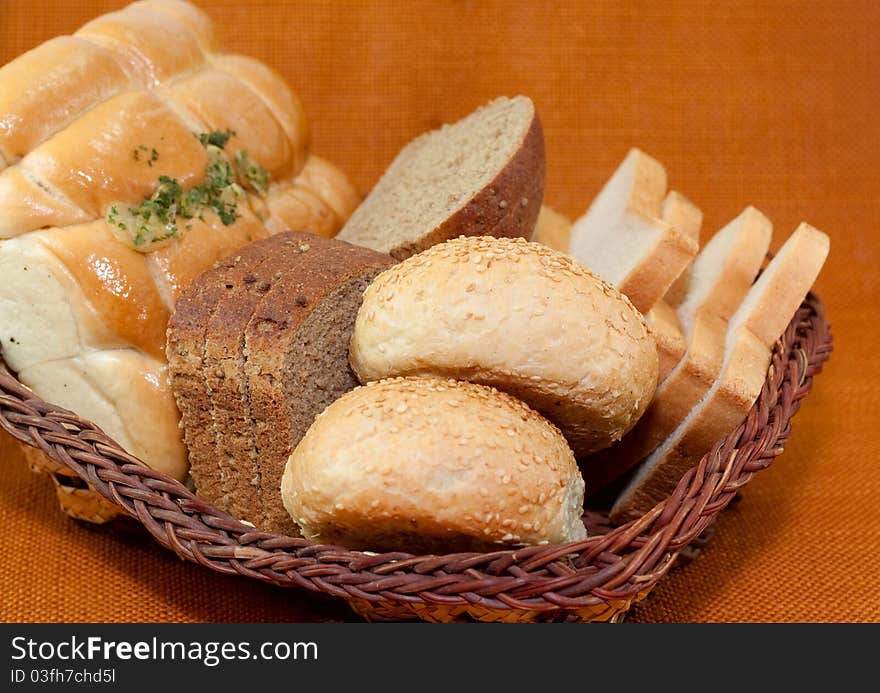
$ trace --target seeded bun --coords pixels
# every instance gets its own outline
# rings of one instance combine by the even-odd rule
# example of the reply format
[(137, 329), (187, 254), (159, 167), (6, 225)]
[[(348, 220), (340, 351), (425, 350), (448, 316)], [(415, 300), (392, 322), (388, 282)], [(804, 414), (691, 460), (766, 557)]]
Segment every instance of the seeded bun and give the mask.
[(557, 428), (517, 399), (494, 389), (465, 382), (432, 378), (392, 378), (358, 388), (342, 396), (320, 414), (290, 456), (282, 479), (281, 494), (286, 509), (307, 539), (367, 550), (447, 553), (544, 543), (567, 543), (587, 536), (581, 520), (584, 485), (571, 450)]
[(382, 272), (367, 289), (355, 323), (350, 352), (351, 365), (362, 383), (391, 376), (436, 375), (490, 385), (514, 395), (557, 424), (578, 458), (608, 446), (632, 428), (650, 401), (657, 385), (658, 359), (656, 345), (644, 319), (625, 296), (568, 256), (537, 243), (511, 238), (462, 237), (433, 247)]

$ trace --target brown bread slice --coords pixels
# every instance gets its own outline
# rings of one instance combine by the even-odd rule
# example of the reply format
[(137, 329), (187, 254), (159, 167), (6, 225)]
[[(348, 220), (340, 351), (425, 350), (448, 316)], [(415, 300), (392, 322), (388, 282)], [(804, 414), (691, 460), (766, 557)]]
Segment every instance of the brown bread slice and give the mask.
[(541, 123), (532, 101), (524, 96), (496, 99), (457, 122), (417, 137), (401, 151), (365, 200), (346, 223), (337, 238), (403, 259), (435, 244), (462, 235), (482, 235), (531, 237), (543, 200), (545, 169), (544, 142)]
[(257, 247), (224, 278), (220, 294), (207, 319), (203, 373), (211, 398), (215, 464), (218, 468), (222, 492), (220, 507), (242, 519), (248, 519), (248, 512), (259, 500), (257, 456), (250, 433), (252, 427), (246, 379), (244, 375), (244, 332), (257, 304), (287, 268), (295, 264), (300, 251), (299, 245), (291, 240), (291, 233), (282, 233), (251, 245)]
[(181, 295), (169, 320), (166, 335), (166, 350), (173, 393), (181, 416), (181, 426), (190, 464), (190, 472), (199, 495), (207, 501), (220, 507), (224, 506), (224, 490), (216, 460), (215, 435), (213, 426), (211, 381), (205, 377), (204, 366), (206, 333), (210, 317), (221, 297), (227, 290), (226, 285), (243, 272), (242, 268), (262, 260), (268, 251), (264, 241), (244, 246), (238, 253), (223, 260), (196, 278)]
[[(290, 264), (259, 301), (245, 331), (245, 373), (253, 426), (251, 434), (257, 454), (260, 503), (244, 510), (242, 516), (262, 529), (295, 534), (295, 527), (283, 505), (280, 492), (282, 474), (290, 453), (317, 415), (336, 399), (359, 384), (348, 363), (348, 350), (355, 319), (365, 289), (375, 275), (394, 263), (390, 256), (343, 242), (303, 233), (292, 233), (291, 237), (302, 252), (295, 262)], [(243, 480), (239, 478), (234, 497), (244, 491)]]

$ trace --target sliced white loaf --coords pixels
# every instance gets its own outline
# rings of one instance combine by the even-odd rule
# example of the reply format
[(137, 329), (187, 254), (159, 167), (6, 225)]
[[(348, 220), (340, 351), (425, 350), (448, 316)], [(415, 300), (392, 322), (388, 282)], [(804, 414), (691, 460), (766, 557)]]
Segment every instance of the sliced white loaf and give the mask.
[[(663, 382), (675, 366), (680, 362), (686, 351), (687, 341), (681, 322), (675, 311), (682, 299), (690, 278), (692, 263), (689, 263), (669, 289), (664, 297), (655, 303), (645, 315), (649, 325), (654, 333), (660, 359), (659, 366), (658, 382)], [(700, 230), (702, 223), (702, 212), (682, 194), (676, 191), (670, 191), (665, 198), (663, 208), (663, 220), (671, 226), (680, 230), (698, 246)]]
[(681, 323), (675, 310), (663, 300), (659, 300), (645, 316), (647, 323), (651, 329), (657, 346), (659, 360), (658, 383), (663, 382), (680, 361), (686, 352), (687, 344)]
[(719, 376), (673, 432), (642, 464), (616, 501), (611, 512), (612, 521), (619, 522), (641, 515), (670, 494), (684, 473), (704, 455), (715, 442), (734, 431), (744, 419), (758, 396), (765, 381), (773, 345), (785, 329), (820, 272), (828, 253), (830, 242), (825, 234), (806, 224), (801, 224), (775, 256), (752, 287), (729, 323), (725, 340), (724, 357)]
[(498, 98), (455, 123), (420, 136), (402, 150), (367, 197), (338, 234), (339, 239), (370, 248), (402, 259), (438, 243), (460, 235), (531, 236), (539, 213), (543, 196), (545, 170), (543, 133), (539, 117), (531, 100), (523, 96)]
[(638, 310), (645, 313), (662, 297), (696, 254), (699, 246), (688, 234), (662, 220), (664, 201), (666, 194), (666, 172), (662, 165), (638, 149), (632, 149), (582, 217), (576, 220), (572, 228), (569, 251), (573, 257), (629, 297)]
[[(699, 247), (701, 226), (703, 218), (702, 211), (692, 202), (682, 194), (673, 190), (668, 193), (664, 201), (663, 212), (663, 220), (671, 226), (678, 229), (691, 239)], [(677, 307), (684, 297), (689, 282), (692, 264), (689, 263), (670, 287), (666, 293), (663, 300), (673, 307)]]
[(687, 292), (678, 311), (684, 331), (687, 348), (685, 355), (658, 387), (653, 400), (630, 434), (610, 449), (592, 457), (585, 466), (585, 477), (590, 480), (589, 491), (594, 493), (633, 467), (666, 439), (715, 381), (722, 367), (727, 321), (736, 310), (752, 285), (768, 249), (772, 233), (772, 223), (756, 209), (749, 207), (713, 236), (695, 260)]

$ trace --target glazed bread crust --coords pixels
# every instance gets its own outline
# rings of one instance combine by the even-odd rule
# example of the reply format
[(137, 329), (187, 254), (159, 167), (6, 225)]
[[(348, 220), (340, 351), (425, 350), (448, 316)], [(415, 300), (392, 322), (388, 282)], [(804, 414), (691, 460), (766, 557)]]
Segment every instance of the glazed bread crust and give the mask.
[[(250, 58), (220, 54), (209, 17), (192, 4), (176, 0), (146, 0), (94, 19), (71, 36), (54, 38), (0, 68), (0, 265), (7, 269), (0, 292), (0, 349), (21, 380), (39, 395), (94, 421), (144, 462), (183, 480), (187, 472), (186, 452), (176, 424), (178, 417), (166, 367), (165, 334), (169, 316), (182, 292), (202, 272), (247, 244), (292, 226), (332, 236), (360, 200), (352, 185), (332, 164), (309, 154), (309, 124), (300, 101), (274, 70)], [(269, 174), (266, 191), (242, 190), (233, 223), (210, 210), (178, 223), (181, 238), (145, 253), (118, 239), (109, 220), (112, 210), (136, 208), (158, 190), (161, 175), (177, 180), (184, 189), (204, 183), (210, 156), (197, 135), (217, 130), (234, 132), (223, 149), (232, 160), (244, 151)], [(123, 381), (130, 385), (126, 400), (116, 391)], [(108, 363), (118, 363), (117, 384)]]

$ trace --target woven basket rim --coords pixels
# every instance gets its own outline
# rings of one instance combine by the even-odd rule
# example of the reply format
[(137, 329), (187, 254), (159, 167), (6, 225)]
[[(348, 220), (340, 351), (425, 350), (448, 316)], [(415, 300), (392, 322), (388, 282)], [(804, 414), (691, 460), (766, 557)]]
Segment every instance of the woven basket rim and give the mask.
[(573, 543), (493, 551), (422, 555), (397, 552), (377, 553), (347, 549), (258, 530), (205, 502), (177, 481), (147, 467), (89, 421), (43, 400), (14, 378), (0, 356), (0, 426), (20, 442), (39, 449), (51, 459), (66, 466), (98, 492), (144, 526), (154, 539), (187, 560), (224, 574), (235, 574), (283, 586), (294, 586), (374, 607), (434, 606), (440, 608), (480, 608), (533, 615), (570, 615), (603, 608), (608, 614), (623, 611), (646, 595), (668, 571), (682, 550), (703, 533), (743, 486), (780, 454), (790, 434), (792, 418), (832, 350), (832, 339), (822, 300), (810, 292), (780, 339), (776, 342), (764, 387), (743, 424), (717, 443), (684, 475), (673, 493), (641, 517)]

